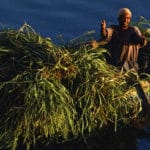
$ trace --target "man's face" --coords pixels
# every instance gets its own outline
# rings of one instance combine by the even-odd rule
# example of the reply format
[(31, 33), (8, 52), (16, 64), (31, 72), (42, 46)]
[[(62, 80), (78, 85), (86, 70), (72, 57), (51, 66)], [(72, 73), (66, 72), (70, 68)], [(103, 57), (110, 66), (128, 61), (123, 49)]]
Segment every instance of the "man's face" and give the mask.
[(124, 13), (126, 14), (121, 15), (118, 19), (120, 27), (123, 29), (127, 29), (131, 21), (131, 17), (128, 13)]

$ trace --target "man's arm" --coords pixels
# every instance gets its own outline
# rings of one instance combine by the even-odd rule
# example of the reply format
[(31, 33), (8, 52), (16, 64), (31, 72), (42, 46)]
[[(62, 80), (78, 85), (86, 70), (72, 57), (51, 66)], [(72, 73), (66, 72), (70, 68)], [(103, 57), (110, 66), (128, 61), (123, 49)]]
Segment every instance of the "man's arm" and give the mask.
[(137, 39), (135, 39), (140, 45), (142, 47), (146, 45), (147, 43), (147, 41), (144, 35), (142, 35), (142, 34), (138, 27), (134, 27), (136, 35), (137, 35)]
[(110, 41), (113, 33), (113, 28), (111, 27), (107, 28), (106, 26), (106, 22), (107, 21), (103, 20), (101, 22), (101, 35), (102, 39), (104, 39), (108, 41)]
[(146, 45), (147, 43), (147, 41), (144, 35), (143, 34), (139, 42), (141, 46), (142, 47)]

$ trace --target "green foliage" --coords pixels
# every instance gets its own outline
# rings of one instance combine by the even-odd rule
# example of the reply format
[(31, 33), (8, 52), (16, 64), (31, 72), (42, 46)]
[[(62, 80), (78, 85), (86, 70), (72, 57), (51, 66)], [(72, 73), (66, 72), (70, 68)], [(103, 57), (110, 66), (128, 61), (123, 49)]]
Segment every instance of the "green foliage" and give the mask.
[[(115, 68), (106, 62), (105, 57), (107, 50), (102, 47), (95, 49), (93, 49), (85, 45), (80, 46), (77, 51), (72, 50), (71, 47), (68, 49), (54, 45), (49, 38), (44, 38), (37, 34), (32, 27), (25, 23), (19, 30), (5, 30), (0, 33), (0, 111), (0, 149), (16, 149), (20, 146), (24, 146), (28, 149), (32, 149), (39, 143), (45, 145), (57, 142), (62, 142), (79, 138), (83, 138), (86, 140), (91, 134), (105, 126), (113, 123), (115, 131), (120, 123), (127, 124), (133, 119), (138, 117), (138, 115), (141, 110), (141, 102), (136, 94), (132, 95), (134, 89), (130, 79), (131, 72), (124, 73), (119, 71)], [(136, 83), (136, 78), (133, 83)]]
[[(63, 85), (56, 80), (44, 78), (42, 79), (31, 80), (26, 83), (23, 81), (14, 81), (5, 83), (5, 85), (1, 85), (1, 89), (4, 93), (0, 100), (2, 105), (0, 109), (2, 110), (0, 124), (2, 125), (0, 132), (2, 140), (0, 141), (6, 144), (0, 146), (13, 147), (12, 149), (16, 149), (19, 139), (22, 139), (22, 141), (26, 146), (27, 149), (29, 149), (31, 145), (35, 145), (37, 141), (45, 143), (49, 143), (53, 141), (57, 141), (68, 140), (72, 135), (76, 136), (77, 132), (76, 131), (75, 123), (76, 111), (73, 102), (73, 100), (68, 91)], [(50, 139), (46, 141), (43, 139)], [(6, 140), (8, 143), (5, 143)], [(9, 86), (13, 85), (13, 87)], [(5, 106), (4, 108), (3, 103)]]
[(82, 113), (79, 119), (80, 132), (84, 135), (87, 133), (91, 133), (92, 130), (100, 129), (102, 127), (112, 122), (115, 126), (115, 130), (116, 130), (118, 122), (122, 121), (125, 123), (129, 123), (130, 119), (136, 116), (140, 110), (138, 107), (140, 107), (140, 103), (137, 97), (133, 97), (126, 94), (128, 90), (133, 87), (128, 85), (126, 81), (127, 77), (129, 73), (125, 74), (117, 71), (114, 67), (106, 63), (104, 56), (105, 49), (100, 49), (93, 51), (89, 50), (89, 51), (85, 50), (76, 52), (76, 59), (77, 57), (76, 63), (80, 69), (79, 75), (78, 79), (79, 83), (75, 93), (77, 101), (76, 104)]

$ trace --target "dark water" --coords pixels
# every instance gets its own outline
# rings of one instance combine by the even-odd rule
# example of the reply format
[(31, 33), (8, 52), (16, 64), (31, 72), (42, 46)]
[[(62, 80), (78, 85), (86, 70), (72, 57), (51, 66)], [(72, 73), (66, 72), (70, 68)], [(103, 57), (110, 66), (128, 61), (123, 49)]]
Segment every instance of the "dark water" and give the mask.
[(0, 10), (0, 22), (5, 26), (16, 28), (19, 28), (25, 21), (29, 24), (39, 33), (44, 36), (49, 36), (56, 42), (60, 37), (65, 40), (70, 40), (74, 38), (79, 36), (88, 31), (94, 30), (96, 38), (98, 38), (99, 34), (100, 20), (104, 18), (106, 19), (108, 24), (117, 22), (117, 13), (119, 8), (124, 7), (128, 7), (132, 10), (133, 14), (133, 19), (140, 16), (144, 16), (146, 19), (150, 19), (149, 12), (150, 0), (128, 0), (124, 1), (118, 0), (1, 0)]
[[(119, 8), (124, 7), (128, 7), (132, 10), (133, 16), (133, 20), (140, 16), (142, 16), (149, 20), (150, 18), (150, 10), (149, 12), (150, 4), (150, 0), (124, 0), (126, 1), (120, 0), (1, 0), (0, 10), (0, 20), (1, 24), (5, 27), (9, 27), (17, 29), (21, 26), (26, 22), (30, 25), (35, 29), (37, 33), (41, 34), (42, 36), (46, 36), (51, 37), (54, 42), (58, 42), (61, 39), (68, 41), (73, 39), (89, 31), (93, 32), (95, 38), (99, 38), (100, 20), (106, 19), (108, 25), (112, 23), (117, 23), (117, 13)], [(138, 136), (135, 140), (136, 142), (136, 146), (138, 150), (150, 150), (150, 137), (141, 137), (140, 139)], [(150, 130), (145, 131), (150, 133)]]

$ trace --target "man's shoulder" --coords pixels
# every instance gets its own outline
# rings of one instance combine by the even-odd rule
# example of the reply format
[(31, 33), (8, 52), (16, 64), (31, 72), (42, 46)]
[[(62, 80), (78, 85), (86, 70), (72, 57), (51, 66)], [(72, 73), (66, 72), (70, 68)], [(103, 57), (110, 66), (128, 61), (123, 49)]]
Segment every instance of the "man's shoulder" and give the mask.
[(140, 36), (141, 34), (141, 33), (140, 29), (136, 26), (131, 26), (129, 27), (130, 31), (132, 31), (138, 33)]
[(137, 31), (138, 30), (139, 32), (139, 28), (136, 26), (129, 26), (129, 29), (132, 30)]

